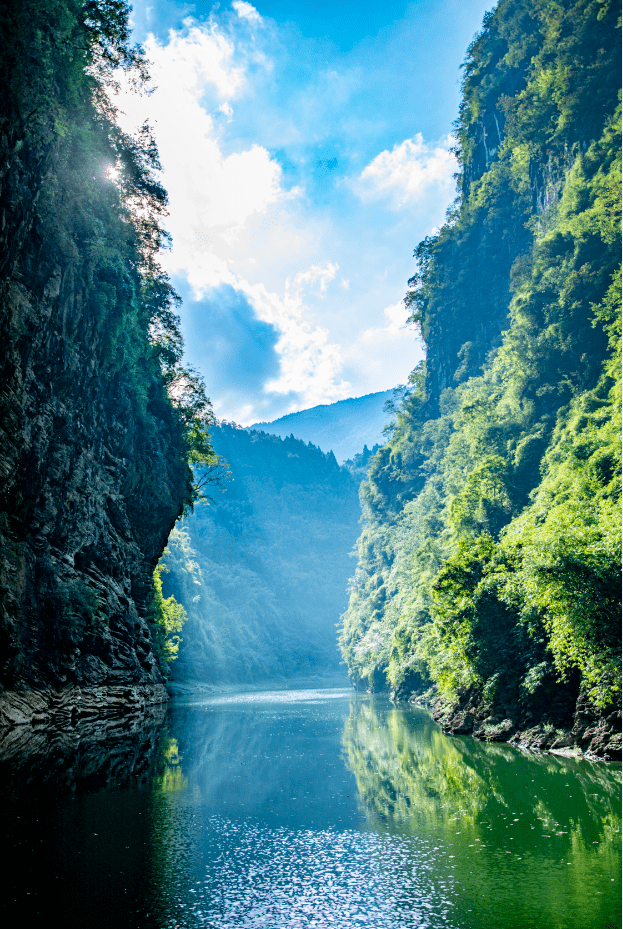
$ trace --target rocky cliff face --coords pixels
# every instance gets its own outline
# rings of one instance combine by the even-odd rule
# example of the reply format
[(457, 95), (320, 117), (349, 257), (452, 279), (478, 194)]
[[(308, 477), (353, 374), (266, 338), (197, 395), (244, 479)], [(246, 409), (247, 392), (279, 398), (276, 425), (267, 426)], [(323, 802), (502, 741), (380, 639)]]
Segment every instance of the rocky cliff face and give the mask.
[[(78, 54), (85, 28), (76, 5), (74, 21), (62, 3), (43, 6), (34, 2), (9, 7), (2, 25), (22, 41), (24, 55), (33, 41), (43, 41), (35, 19), (45, 18), (48, 73), (13, 79), (14, 71), (2, 61), (3, 101), (0, 117), (0, 341), (0, 689), (5, 723), (16, 722), (11, 693), (39, 690), (45, 705), (59, 688), (76, 688), (77, 704), (89, 702), (88, 689), (99, 688), (94, 704), (102, 701), (102, 688), (124, 686), (162, 700), (164, 676), (157, 624), (151, 614), (152, 574), (170, 531), (191, 495), (191, 474), (187, 464), (183, 424), (167, 398), (162, 365), (152, 338), (154, 290), (167, 297), (166, 284), (146, 259), (145, 236), (132, 222), (122, 186), (111, 182), (102, 169), (116, 157), (133, 158), (133, 182), (149, 206), (144, 156), (121, 151), (119, 138), (94, 105), (93, 81), (86, 76), (87, 51), (74, 62), (74, 84), (63, 90), (56, 73), (69, 67), (62, 56)], [(73, 45), (60, 31), (69, 20)]]
[[(182, 507), (167, 460), (168, 442), (176, 439), (173, 418), (162, 399), (159, 405), (161, 436), (148, 436), (134, 409), (135, 401), (121, 371), (112, 372), (103, 360), (106, 336), (88, 311), (87, 270), (80, 258), (64, 259), (39, 237), (35, 219), (1, 295), (5, 377), (2, 384), (3, 444), (0, 459), (3, 475), (2, 501), (4, 505), (2, 543), (1, 683), (6, 688), (129, 683), (162, 684), (163, 675), (154, 651), (153, 631), (147, 619), (152, 589), (152, 572)], [(181, 469), (178, 486), (183, 490), (188, 478)]]
[[(611, 5), (596, 17), (590, 5), (579, 1), (559, 8), (522, 0), (500, 0), (494, 11), (484, 16), (483, 29), (470, 46), (463, 68), (463, 95), (455, 128), (460, 168), (457, 178), (459, 195), (438, 238), (425, 240), (416, 251), (420, 271), (409, 282), (416, 292), (411, 295), (415, 321), (421, 325), (427, 352), (426, 389), (430, 414), (436, 417), (442, 392), (480, 374), (491, 351), (497, 349), (509, 324), (508, 307), (527, 254), (553, 218), (570, 167), (599, 137), (616, 104), (620, 84), (619, 49), (615, 40), (619, 7)], [(562, 80), (560, 90), (531, 83), (536, 61), (545, 81)], [(565, 100), (570, 112), (559, 119), (556, 107)], [(551, 18), (563, 12), (556, 32), (551, 30)]]

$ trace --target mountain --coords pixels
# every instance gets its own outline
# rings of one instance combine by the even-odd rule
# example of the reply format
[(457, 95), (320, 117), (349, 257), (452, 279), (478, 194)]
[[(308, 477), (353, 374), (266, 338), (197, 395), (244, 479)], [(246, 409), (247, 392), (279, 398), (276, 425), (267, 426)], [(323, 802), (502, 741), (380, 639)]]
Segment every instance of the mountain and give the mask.
[(383, 442), (383, 429), (391, 419), (391, 414), (384, 411), (384, 405), (393, 398), (393, 389), (315, 407), (283, 416), (272, 422), (259, 422), (247, 428), (262, 431), (285, 438), (291, 435), (317, 446), (326, 452), (332, 451), (340, 464), (361, 452), (366, 445), (370, 448)]
[(232, 474), (210, 502), (201, 503), (181, 521), (171, 535), (163, 562), (163, 596), (173, 597), (187, 612), (177, 659), (172, 665), (173, 681), (227, 684), (343, 674), (335, 627), (348, 602), (348, 582), (354, 566), (350, 554), (359, 530), (358, 483), (346, 468), (338, 466), (334, 456), (301, 441), (223, 424), (213, 430), (213, 446), (227, 461)]
[(539, 748), (575, 746), (606, 758), (621, 758), (621, 73), (620, 4), (612, 0), (501, 0), (468, 50), (456, 134), (458, 194), (440, 231), (415, 247), (416, 264), (406, 301), (426, 345), (426, 361), (413, 372), (383, 447), (374, 456), (361, 489), (364, 529), (358, 543), (359, 562), (340, 639), (353, 682), (373, 690), (391, 689), (397, 699), (436, 693), (437, 714), (447, 729), (489, 740), (514, 740)]
[[(120, 713), (132, 707), (165, 700), (164, 624), (154, 610), (153, 571), (176, 519), (193, 500), (193, 476), (188, 459), (196, 437), (209, 452), (205, 427), (193, 414), (208, 405), (178, 364), (182, 349), (173, 293), (156, 257), (164, 236), (161, 222), (167, 195), (157, 181), (158, 157), (148, 133), (131, 140), (116, 127), (106, 96), (121, 65), (139, 77), (145, 64), (129, 45), (129, 8), (123, 4), (67, 3), (62, 0), (24, 0), (3, 4), (0, 14), (0, 215), (0, 475), (0, 727), (56, 715)], [(173, 381), (182, 389), (173, 405), (167, 393)], [(115, 179), (105, 176), (105, 166), (117, 165)]]

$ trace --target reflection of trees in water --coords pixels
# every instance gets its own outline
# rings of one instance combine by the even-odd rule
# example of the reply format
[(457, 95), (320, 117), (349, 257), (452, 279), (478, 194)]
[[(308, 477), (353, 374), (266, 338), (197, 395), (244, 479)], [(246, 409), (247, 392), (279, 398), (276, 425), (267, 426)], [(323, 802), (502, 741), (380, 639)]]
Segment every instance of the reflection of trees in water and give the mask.
[(161, 753), (159, 769), (154, 779), (154, 788), (156, 792), (177, 793), (186, 789), (188, 785), (188, 779), (183, 772), (177, 739), (167, 733), (161, 744)]
[(343, 742), (350, 766), (356, 777), (360, 794), (370, 814), (386, 822), (396, 819), (404, 820), (415, 813), (423, 813), (436, 822), (448, 820), (460, 809), (469, 822), (474, 820), (481, 808), (481, 799), (486, 789), (479, 772), (461, 766), (461, 755), (454, 742), (444, 737), (438, 728), (426, 724), (417, 725), (419, 718), (409, 719), (400, 711), (395, 709), (388, 712), (375, 708), (374, 703), (355, 700), (345, 727)]
[(470, 738), (451, 738), (444, 736), (425, 711), (390, 709), (383, 703), (354, 698), (344, 732), (343, 745), (372, 825), (386, 829), (399, 823), (401, 829), (421, 833), (423, 824), (452, 838), (455, 843), (489, 842), (496, 835), (521, 840), (532, 847), (535, 834), (552, 836), (563, 854), (582, 856), (588, 851), (602, 855), (618, 855), (621, 826), (621, 767), (549, 755), (525, 754), (508, 745), (482, 744)]

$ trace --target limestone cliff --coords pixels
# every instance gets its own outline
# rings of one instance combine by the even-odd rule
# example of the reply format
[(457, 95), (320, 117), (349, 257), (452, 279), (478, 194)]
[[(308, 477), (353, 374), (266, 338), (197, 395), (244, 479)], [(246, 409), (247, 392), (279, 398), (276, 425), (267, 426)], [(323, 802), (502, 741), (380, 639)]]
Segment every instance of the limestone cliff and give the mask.
[(192, 476), (188, 463), (188, 418), (169, 401), (166, 389), (181, 353), (171, 288), (155, 262), (166, 196), (156, 181), (157, 156), (148, 136), (129, 140), (117, 130), (105, 90), (114, 67), (142, 67), (138, 54), (128, 47), (127, 9), (123, 3), (46, 3), (30, 1), (7, 4), (0, 15), (0, 101), (0, 475), (0, 724), (25, 721), (35, 704), (52, 705), (59, 689), (74, 688), (75, 707), (104, 700), (102, 688), (125, 686), (130, 700), (165, 699), (160, 627), (152, 613), (153, 572), (173, 524), (192, 497)]

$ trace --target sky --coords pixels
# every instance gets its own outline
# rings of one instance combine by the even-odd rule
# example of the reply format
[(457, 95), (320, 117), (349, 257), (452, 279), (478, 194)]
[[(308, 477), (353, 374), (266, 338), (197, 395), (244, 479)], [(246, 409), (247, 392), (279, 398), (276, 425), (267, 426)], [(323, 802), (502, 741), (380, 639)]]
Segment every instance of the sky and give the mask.
[(452, 129), (460, 101), (461, 62), (491, 3), (476, 0), (347, 0), (281, 0), (183, 3), (170, 0), (135, 0), (130, 18), (135, 39), (144, 46), (152, 78), (151, 94), (139, 95), (122, 86), (117, 101), (121, 126), (130, 132), (148, 120), (155, 134), (169, 197), (168, 229), (173, 243), (161, 260), (182, 300), (180, 312), (187, 362), (202, 373), (217, 417), (247, 425), (320, 404), (388, 389), (403, 383), (424, 354), (402, 302), (414, 267), (413, 250), (426, 235), (436, 232), (455, 193)]

